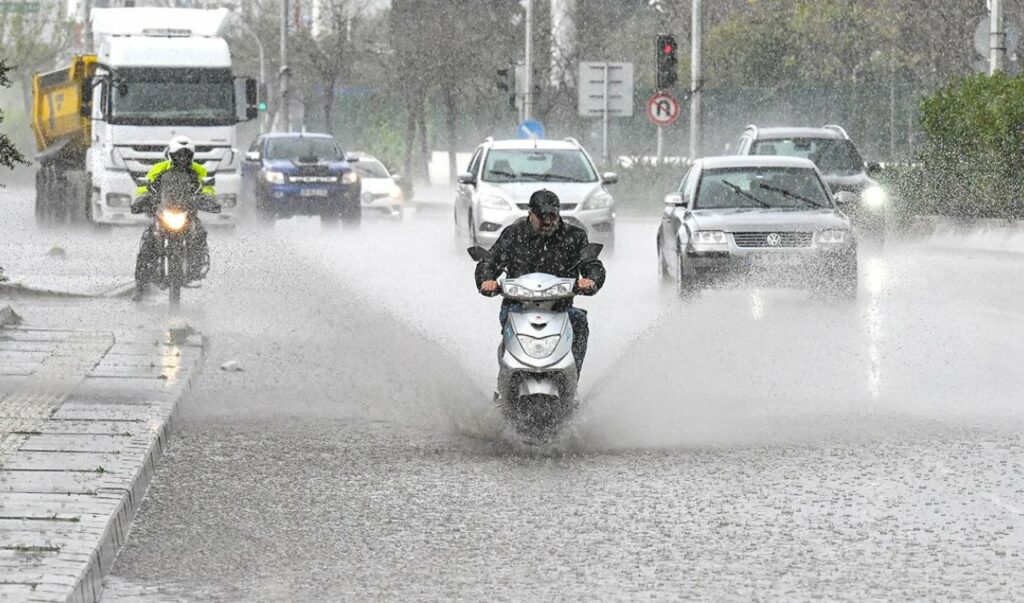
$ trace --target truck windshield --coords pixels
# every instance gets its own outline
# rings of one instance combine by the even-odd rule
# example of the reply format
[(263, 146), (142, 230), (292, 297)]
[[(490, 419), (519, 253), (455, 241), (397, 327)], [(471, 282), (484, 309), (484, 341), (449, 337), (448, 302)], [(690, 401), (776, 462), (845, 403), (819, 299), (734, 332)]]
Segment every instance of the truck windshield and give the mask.
[(158, 68), (120, 68), (114, 72), (110, 100), (110, 123), (125, 125), (232, 125), (237, 122), (235, 109), (234, 84), (230, 69)]

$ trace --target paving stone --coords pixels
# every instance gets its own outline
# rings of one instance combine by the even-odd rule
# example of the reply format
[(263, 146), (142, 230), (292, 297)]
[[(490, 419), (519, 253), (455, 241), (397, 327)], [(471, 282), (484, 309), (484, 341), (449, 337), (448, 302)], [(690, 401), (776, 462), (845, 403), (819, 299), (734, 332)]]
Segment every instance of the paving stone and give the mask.
[(5, 471), (31, 470), (36, 471), (46, 470), (61, 471), (77, 471), (103, 473), (98, 469), (102, 468), (106, 471), (111, 471), (119, 462), (118, 455), (113, 453), (76, 453), (30, 452), (14, 451), (3, 460), (3, 467)]
[(47, 435), (29, 435), (22, 444), (19, 450), (27, 452), (82, 452), (115, 453), (123, 449), (129, 444), (131, 439), (121, 435), (90, 435), (92, 436), (46, 434)]
[(85, 494), (90, 493), (95, 494), (100, 488), (111, 487), (111, 483), (91, 473), (55, 471), (1, 471), (0, 476), (0, 492), (44, 492)]

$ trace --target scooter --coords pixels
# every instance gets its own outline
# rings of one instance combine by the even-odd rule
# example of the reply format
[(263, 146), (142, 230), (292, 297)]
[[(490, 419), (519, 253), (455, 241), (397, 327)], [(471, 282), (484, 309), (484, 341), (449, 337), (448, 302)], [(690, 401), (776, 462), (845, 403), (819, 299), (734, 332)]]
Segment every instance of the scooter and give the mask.
[[(535, 442), (549, 441), (555, 437), (578, 409), (577, 389), (578, 375), (572, 348), (573, 331), (567, 310), (569, 301), (577, 294), (576, 279), (559, 277), (542, 273), (532, 273), (513, 279), (506, 279), (501, 283), (500, 295), (516, 303), (510, 306), (498, 352), (499, 368), (495, 401), (515, 432), (520, 436)], [(580, 263), (598, 258), (603, 245), (589, 244), (585, 249)], [(490, 252), (481, 247), (472, 247), (467, 251), (476, 262), (491, 258)]]

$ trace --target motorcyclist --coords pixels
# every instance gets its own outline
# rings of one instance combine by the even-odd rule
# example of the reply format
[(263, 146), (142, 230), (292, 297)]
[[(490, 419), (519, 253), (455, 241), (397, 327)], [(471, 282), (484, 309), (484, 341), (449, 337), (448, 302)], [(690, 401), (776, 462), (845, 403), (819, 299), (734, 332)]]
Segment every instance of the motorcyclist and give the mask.
[[(540, 272), (560, 277), (577, 279), (577, 289), (580, 294), (593, 295), (603, 286), (606, 274), (603, 264), (596, 259), (581, 262), (581, 254), (589, 242), (585, 229), (564, 222), (560, 216), (560, 200), (554, 192), (543, 189), (533, 193), (530, 198), (528, 215), (505, 228), (491, 248), (491, 258), (478, 262), (475, 273), (477, 287), (482, 294), (491, 296), (499, 293), (498, 277), (504, 272), (508, 278), (516, 278), (525, 274)], [(581, 369), (586, 354), (589, 331), (586, 311), (573, 306), (570, 299), (563, 308), (568, 312), (574, 334), (572, 347), (578, 373)], [(500, 321), (503, 329), (508, 316), (515, 303), (506, 299), (501, 306)]]
[[(194, 161), (195, 144), (187, 136), (176, 136), (169, 141), (165, 154), (165, 160), (154, 165), (146, 175), (146, 183), (136, 189), (136, 199), (131, 206), (131, 212), (135, 214), (155, 212), (160, 203), (160, 184), (162, 176), (173, 171), (188, 173), (195, 178), (197, 188), (201, 187), (190, 214), (190, 226), (186, 248), (187, 279), (191, 282), (204, 277), (209, 265), (207, 233), (197, 215), (198, 210), (220, 213), (221, 207), (215, 197), (214, 187), (203, 184), (207, 174), (205, 167)], [(143, 234), (137, 259), (135, 275), (136, 286), (135, 299), (139, 299), (158, 269), (159, 255), (159, 240), (151, 224)]]

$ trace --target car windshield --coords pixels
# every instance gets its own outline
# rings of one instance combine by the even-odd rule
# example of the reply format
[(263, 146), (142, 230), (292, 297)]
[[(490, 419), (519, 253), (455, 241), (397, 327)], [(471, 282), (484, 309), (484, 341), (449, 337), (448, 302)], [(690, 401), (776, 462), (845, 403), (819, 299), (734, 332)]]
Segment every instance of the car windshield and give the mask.
[(266, 158), (273, 160), (297, 159), (312, 160), (340, 160), (345, 157), (332, 138), (318, 137), (296, 137), (292, 138), (273, 138), (268, 141), (267, 145)]
[(489, 182), (594, 182), (598, 179), (596, 172), (585, 154), (579, 150), (507, 149), (495, 149), (488, 153), (483, 174), (483, 180)]
[(805, 168), (754, 167), (707, 169), (702, 172), (694, 204), (694, 209), (755, 208), (769, 209), (811, 209), (832, 207), (827, 194), (814, 170)]
[(353, 164), (353, 169), (363, 178), (391, 178), (388, 172), (383, 164), (376, 160), (363, 157), (357, 162)]
[(114, 71), (110, 101), (110, 123), (122, 125), (233, 125), (237, 122), (235, 108), (234, 84), (229, 69), (160, 68), (121, 68)]
[(814, 162), (823, 173), (851, 175), (863, 171), (864, 161), (851, 141), (843, 139), (825, 138), (788, 138), (758, 140), (753, 146), (751, 155), (779, 155), (806, 158)]

